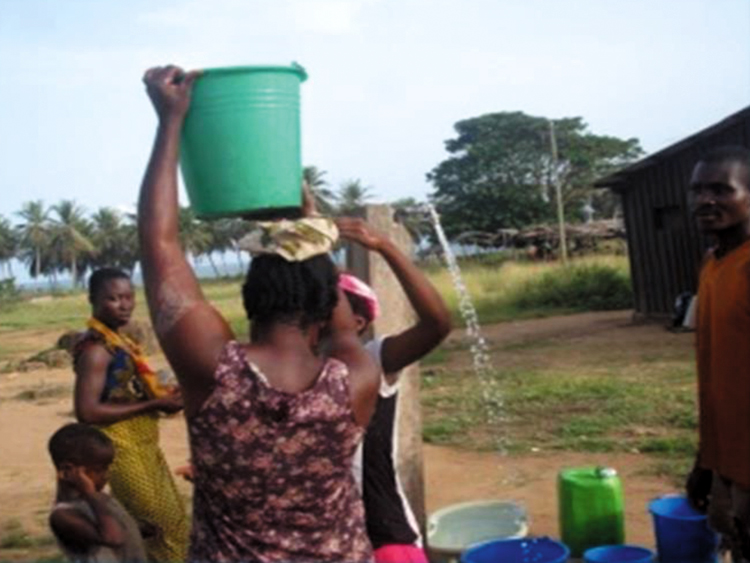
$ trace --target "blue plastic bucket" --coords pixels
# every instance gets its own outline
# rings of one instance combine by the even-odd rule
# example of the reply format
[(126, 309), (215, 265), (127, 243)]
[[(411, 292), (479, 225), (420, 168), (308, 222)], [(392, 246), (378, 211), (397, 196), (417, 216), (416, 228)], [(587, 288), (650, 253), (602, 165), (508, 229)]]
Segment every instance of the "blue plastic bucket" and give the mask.
[(529, 538), (491, 541), (471, 548), (464, 552), (461, 557), (461, 563), (564, 563), (568, 561), (570, 554), (569, 549), (563, 544), (545, 537), (540, 538)]
[(604, 546), (588, 549), (584, 554), (584, 563), (652, 563), (654, 559), (654, 554), (651, 550), (639, 546), (623, 545), (613, 545), (611, 546)]
[(671, 495), (655, 499), (650, 503), (649, 508), (653, 518), (657, 547), (657, 551), (660, 563), (717, 563), (717, 557), (718, 535), (709, 529), (706, 515), (699, 512), (692, 508), (684, 496)]

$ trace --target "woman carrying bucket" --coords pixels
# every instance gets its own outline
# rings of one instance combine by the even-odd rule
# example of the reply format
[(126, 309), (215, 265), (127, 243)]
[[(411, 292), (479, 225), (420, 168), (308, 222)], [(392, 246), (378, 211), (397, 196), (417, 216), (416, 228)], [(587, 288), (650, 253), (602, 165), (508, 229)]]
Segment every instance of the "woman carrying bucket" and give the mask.
[[(189, 107), (192, 85), (199, 74), (168, 67), (148, 70), (143, 80), (160, 119), (155, 144), (141, 189), (138, 219), (145, 289), (157, 337), (182, 386), (195, 474), (193, 522), (189, 561), (257, 561), (262, 562), (371, 561), (372, 551), (366, 535), (363, 506), (351, 470), (352, 457), (374, 409), (379, 381), (378, 369), (359, 341), (351, 308), (338, 289), (338, 275), (328, 253), (338, 233), (329, 220), (266, 224), (247, 243), (254, 257), (241, 293), (248, 319), (252, 321), (251, 344), (237, 342), (226, 320), (206, 300), (178, 241), (177, 164), (182, 124)], [(323, 327), (328, 329), (331, 346), (328, 358), (318, 352)]]
[[(418, 361), (439, 345), (451, 330), (450, 314), (441, 296), (427, 278), (389, 238), (359, 218), (341, 218), (336, 222), (343, 238), (359, 243), (363, 248), (379, 254), (388, 265), (401, 286), (417, 316), (414, 323), (398, 333), (378, 336), (364, 345), (379, 367), (382, 375), (376, 409), (367, 433), (355, 460), (355, 471), (361, 485), (366, 512), (368, 533), (374, 549), (376, 563), (426, 563), (427, 559), (417, 521), (402, 486), (397, 469), (399, 451), (397, 415), (401, 373), (410, 365)], [(362, 338), (381, 312), (377, 296), (371, 288), (353, 275), (341, 274), (340, 285), (351, 305)]]

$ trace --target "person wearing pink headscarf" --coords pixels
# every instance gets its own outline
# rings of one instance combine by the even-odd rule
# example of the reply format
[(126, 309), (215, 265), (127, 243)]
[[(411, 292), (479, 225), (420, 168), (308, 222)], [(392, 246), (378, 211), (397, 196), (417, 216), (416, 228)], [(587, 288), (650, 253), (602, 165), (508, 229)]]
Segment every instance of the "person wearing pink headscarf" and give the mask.
[[(361, 484), (366, 516), (367, 532), (373, 546), (376, 563), (428, 563), (418, 525), (400, 484), (397, 471), (396, 413), (400, 372), (406, 367), (422, 358), (440, 344), (451, 331), (450, 314), (441, 296), (417, 266), (384, 234), (374, 229), (361, 219), (341, 218), (336, 221), (340, 236), (381, 255), (397, 278), (417, 316), (416, 323), (400, 333), (378, 337), (366, 343), (365, 347), (381, 368), (381, 383), (375, 413), (372, 417), (354, 465), (356, 476)], [(377, 296), (369, 286), (353, 275), (344, 273), (339, 276), (339, 285), (350, 302), (360, 336), (364, 334), (371, 324), (381, 313)]]

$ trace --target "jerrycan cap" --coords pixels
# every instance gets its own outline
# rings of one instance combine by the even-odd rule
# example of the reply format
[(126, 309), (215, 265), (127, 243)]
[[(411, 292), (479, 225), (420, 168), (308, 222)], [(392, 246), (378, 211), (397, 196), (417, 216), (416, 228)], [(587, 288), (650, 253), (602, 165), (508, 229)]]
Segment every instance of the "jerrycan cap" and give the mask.
[(598, 466), (595, 472), (597, 477), (602, 478), (611, 478), (617, 476), (617, 472), (614, 468), (602, 466)]

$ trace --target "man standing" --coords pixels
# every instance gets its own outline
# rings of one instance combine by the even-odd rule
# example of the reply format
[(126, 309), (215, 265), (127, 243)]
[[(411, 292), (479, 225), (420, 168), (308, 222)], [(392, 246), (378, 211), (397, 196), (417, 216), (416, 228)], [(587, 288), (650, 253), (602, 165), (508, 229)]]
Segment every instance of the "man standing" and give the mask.
[(699, 229), (714, 239), (714, 244), (705, 257), (699, 280), (697, 331), (697, 359), (700, 412), (699, 420), (700, 438), (698, 458), (687, 483), (688, 496), (696, 508), (708, 509), (709, 525), (722, 535), (723, 542), (731, 550), (733, 563), (750, 562), (750, 151), (742, 147), (723, 147), (707, 153), (694, 167), (689, 188), (692, 209)]

